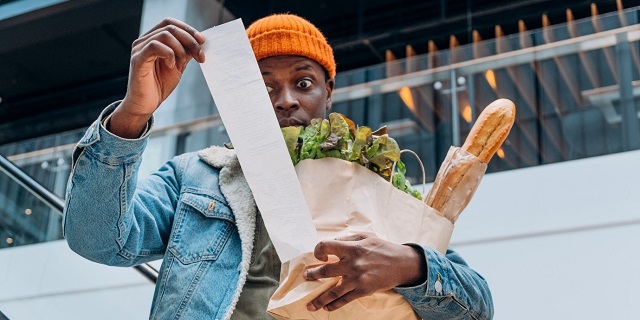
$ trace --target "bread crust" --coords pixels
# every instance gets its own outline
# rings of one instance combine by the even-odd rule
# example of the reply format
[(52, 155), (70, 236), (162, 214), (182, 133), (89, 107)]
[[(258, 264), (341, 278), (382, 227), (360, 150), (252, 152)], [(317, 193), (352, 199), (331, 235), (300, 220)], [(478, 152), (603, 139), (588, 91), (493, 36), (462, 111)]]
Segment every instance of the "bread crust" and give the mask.
[(506, 139), (512, 127), (515, 120), (515, 105), (509, 99), (498, 99), (487, 106), (481, 113), (466, 139), (462, 149), (476, 156), (484, 163), (488, 163)]

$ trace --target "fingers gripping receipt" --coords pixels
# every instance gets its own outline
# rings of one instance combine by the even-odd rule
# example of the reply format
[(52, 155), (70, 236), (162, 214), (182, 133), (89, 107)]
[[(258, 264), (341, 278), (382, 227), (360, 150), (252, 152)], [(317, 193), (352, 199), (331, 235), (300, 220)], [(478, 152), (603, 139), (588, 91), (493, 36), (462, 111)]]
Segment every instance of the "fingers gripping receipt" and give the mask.
[(206, 58), (201, 67), (208, 86), (237, 155), (239, 162), (280, 260), (285, 262), (306, 252), (312, 252), (319, 239), (292, 163), (253, 51), (241, 19), (238, 19), (201, 32), (205, 38), (203, 50)]

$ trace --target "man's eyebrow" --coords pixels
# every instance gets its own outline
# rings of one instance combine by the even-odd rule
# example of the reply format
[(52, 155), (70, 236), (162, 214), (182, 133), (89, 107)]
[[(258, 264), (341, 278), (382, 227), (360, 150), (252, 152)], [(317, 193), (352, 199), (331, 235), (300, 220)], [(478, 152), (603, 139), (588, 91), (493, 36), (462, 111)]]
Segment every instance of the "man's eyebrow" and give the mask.
[(264, 75), (269, 75), (272, 73), (269, 71), (262, 71), (261, 74)]
[(304, 64), (299, 66), (298, 66), (294, 68), (291, 72), (292, 73), (299, 72), (297, 71), (302, 71), (311, 70), (312, 68), (310, 64)]

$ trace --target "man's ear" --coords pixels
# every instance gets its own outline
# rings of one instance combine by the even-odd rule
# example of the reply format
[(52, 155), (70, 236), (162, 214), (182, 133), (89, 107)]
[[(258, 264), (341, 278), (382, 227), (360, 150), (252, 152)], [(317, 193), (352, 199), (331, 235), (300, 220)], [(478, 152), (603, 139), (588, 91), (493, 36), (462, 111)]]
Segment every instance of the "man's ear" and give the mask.
[(335, 84), (335, 79), (333, 78), (326, 80), (326, 84), (325, 82), (327, 93), (326, 110), (327, 110), (331, 109), (332, 105), (331, 96), (332, 98), (332, 92), (334, 88)]

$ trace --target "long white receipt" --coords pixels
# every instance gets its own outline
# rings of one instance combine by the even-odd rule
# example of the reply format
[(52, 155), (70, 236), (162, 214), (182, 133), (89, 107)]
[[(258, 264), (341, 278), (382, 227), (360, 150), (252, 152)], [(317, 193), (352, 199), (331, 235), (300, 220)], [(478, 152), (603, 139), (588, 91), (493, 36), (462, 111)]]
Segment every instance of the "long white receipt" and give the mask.
[(261, 74), (241, 19), (238, 19), (201, 32), (206, 37), (203, 49), (206, 58), (201, 67), (207, 83), (234, 148), (243, 171), (264, 221), (267, 230), (281, 261), (285, 262), (303, 253), (313, 251), (318, 238), (313, 222), (293, 166)]

